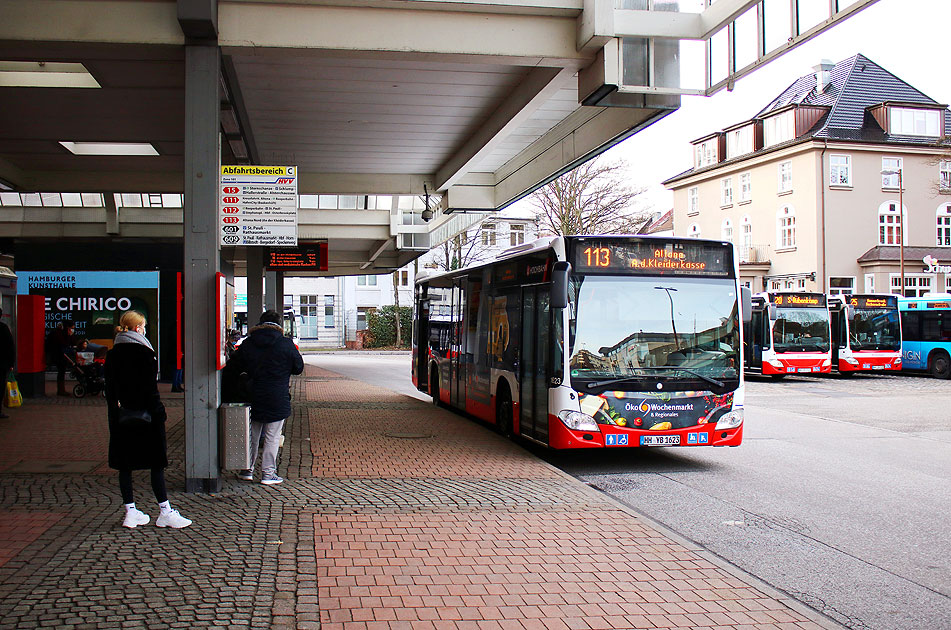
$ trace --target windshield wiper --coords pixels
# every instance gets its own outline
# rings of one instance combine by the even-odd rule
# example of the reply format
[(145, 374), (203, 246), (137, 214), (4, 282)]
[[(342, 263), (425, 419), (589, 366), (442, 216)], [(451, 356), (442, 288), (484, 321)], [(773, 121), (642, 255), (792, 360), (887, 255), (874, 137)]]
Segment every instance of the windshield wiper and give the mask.
[(627, 376), (627, 377), (611, 379), (602, 381), (593, 381), (584, 385), (588, 389), (595, 389), (625, 382), (635, 381), (639, 381), (643, 379), (643, 376)]
[(724, 383), (720, 381), (702, 374), (689, 368), (677, 366), (651, 366), (653, 367), (642, 368), (640, 369), (653, 370), (682, 371), (692, 375), (704, 381), (717, 387), (723, 387)]

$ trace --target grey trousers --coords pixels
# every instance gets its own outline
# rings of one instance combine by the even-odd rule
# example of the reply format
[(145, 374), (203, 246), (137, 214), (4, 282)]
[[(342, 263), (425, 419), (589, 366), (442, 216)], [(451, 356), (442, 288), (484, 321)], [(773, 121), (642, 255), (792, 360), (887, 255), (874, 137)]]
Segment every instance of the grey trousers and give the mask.
[(263, 432), (264, 438), (264, 444), (262, 450), (261, 468), (263, 477), (276, 474), (277, 468), (277, 460), (280, 443), (280, 439), (285, 420), (275, 422), (265, 423), (250, 421), (250, 469), (253, 470), (257, 458), (259, 441)]

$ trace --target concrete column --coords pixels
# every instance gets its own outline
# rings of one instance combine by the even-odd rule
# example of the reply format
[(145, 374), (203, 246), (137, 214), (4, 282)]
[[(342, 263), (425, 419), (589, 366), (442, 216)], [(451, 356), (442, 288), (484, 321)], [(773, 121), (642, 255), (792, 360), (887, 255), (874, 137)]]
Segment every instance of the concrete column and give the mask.
[(217, 327), (216, 296), (216, 274), (220, 268), (220, 253), (217, 223), (220, 170), (219, 117), (220, 100), (219, 95), (220, 52), (216, 44), (185, 45), (185, 149), (184, 192), (184, 283), (185, 339), (184, 357), (185, 399), (185, 488), (187, 492), (219, 492), (221, 487), (218, 453), (217, 411), (219, 404), (216, 337)]
[(273, 271), (265, 271), (265, 310), (274, 310), (278, 312), (282, 312), (282, 296), (278, 296), (277, 277), (279, 272)]
[(263, 250), (261, 247), (248, 246), (247, 251), (247, 308), (249, 329), (257, 323), (264, 308)]

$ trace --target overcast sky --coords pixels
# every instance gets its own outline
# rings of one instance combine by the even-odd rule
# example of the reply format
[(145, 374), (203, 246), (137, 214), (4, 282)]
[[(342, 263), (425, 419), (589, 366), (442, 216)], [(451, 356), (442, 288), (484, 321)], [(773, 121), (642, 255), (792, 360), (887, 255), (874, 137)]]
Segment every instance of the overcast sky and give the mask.
[(651, 202), (656, 210), (665, 211), (672, 207), (672, 194), (659, 183), (692, 167), (689, 141), (752, 117), (798, 77), (811, 73), (814, 66), (824, 58), (836, 62), (861, 53), (933, 99), (944, 104), (951, 103), (951, 73), (948, 68), (948, 53), (943, 44), (948, 40), (951, 21), (951, 0), (881, 0), (870, 7), (738, 81), (733, 92), (722, 91), (712, 97), (684, 96), (680, 109), (608, 151), (605, 157), (625, 160), (630, 164), (631, 185), (648, 187)]

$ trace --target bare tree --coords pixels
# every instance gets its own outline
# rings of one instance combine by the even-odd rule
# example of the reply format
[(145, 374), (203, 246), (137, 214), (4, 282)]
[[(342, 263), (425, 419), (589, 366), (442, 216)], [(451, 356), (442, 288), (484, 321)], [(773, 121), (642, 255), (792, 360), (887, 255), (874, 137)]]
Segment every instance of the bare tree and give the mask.
[(650, 206), (644, 202), (645, 188), (629, 186), (629, 167), (622, 161), (608, 162), (601, 158), (595, 158), (564, 174), (531, 194), (530, 201), (539, 214), (541, 229), (559, 235), (624, 233), (635, 233), (650, 217)]
[[(449, 271), (465, 267), (481, 261), (484, 257), (486, 252), (482, 245), (482, 236), (486, 231), (480, 223), (477, 227), (458, 234), (434, 249), (440, 253), (432, 260), (437, 268), (444, 271)], [(488, 223), (494, 225), (493, 220), (487, 220)]]

